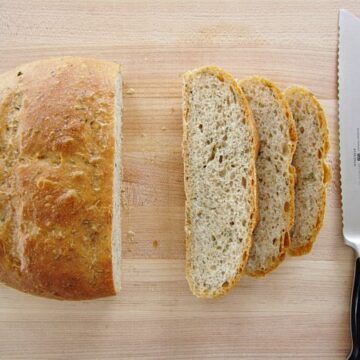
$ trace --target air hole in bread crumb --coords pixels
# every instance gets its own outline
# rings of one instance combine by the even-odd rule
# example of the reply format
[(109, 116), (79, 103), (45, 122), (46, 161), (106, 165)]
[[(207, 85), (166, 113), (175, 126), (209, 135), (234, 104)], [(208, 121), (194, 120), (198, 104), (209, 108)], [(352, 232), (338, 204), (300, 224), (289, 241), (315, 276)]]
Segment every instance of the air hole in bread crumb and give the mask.
[(279, 125), (281, 126), (279, 126), (281, 131), (283, 131), (283, 129), (284, 129), (282, 124)]
[(209, 158), (208, 161), (209, 162), (213, 160), (214, 160), (216, 152), (216, 146), (215, 144), (212, 148), (212, 150)]
[(234, 90), (231, 86), (230, 89), (230, 90), (233, 96), (233, 102), (236, 103), (236, 95)]
[(222, 163), (223, 159), (223, 155), (220, 155), (219, 158), (219, 163)]
[(275, 245), (277, 241), (277, 239), (275, 237), (272, 242), (273, 242), (273, 245)]
[(227, 134), (225, 134), (223, 138), (223, 139), (225, 142), (228, 138)]
[(230, 226), (233, 226), (235, 224), (234, 221), (230, 221)]
[(282, 149), (282, 151), (283, 155), (284, 155), (288, 154), (289, 150), (288, 144), (283, 144)]
[(202, 133), (203, 131), (203, 125), (201, 124), (199, 124), (199, 128)]
[(245, 125), (246, 125), (246, 121), (244, 117), (242, 120), (242, 124)]
[(224, 169), (220, 171), (219, 174), (220, 177), (224, 177), (226, 173), (226, 170)]
[(290, 210), (290, 206), (289, 202), (285, 202), (284, 207), (284, 211), (287, 212)]
[(246, 182), (246, 178), (244, 177), (242, 177), (242, 185), (245, 189), (247, 184)]
[(318, 158), (321, 159), (322, 157), (322, 152), (320, 148), (318, 151)]
[(216, 265), (213, 265), (209, 268), (212, 270), (216, 270)]
[(241, 242), (242, 244), (243, 239), (244, 238), (240, 238), (238, 239), (240, 244)]
[(216, 241), (216, 237), (213, 235), (211, 235), (211, 240), (215, 242)]
[(246, 225), (246, 220), (243, 220), (242, 222), (242, 226), (245, 227)]
[(300, 132), (303, 133), (304, 133), (304, 127), (300, 127)]

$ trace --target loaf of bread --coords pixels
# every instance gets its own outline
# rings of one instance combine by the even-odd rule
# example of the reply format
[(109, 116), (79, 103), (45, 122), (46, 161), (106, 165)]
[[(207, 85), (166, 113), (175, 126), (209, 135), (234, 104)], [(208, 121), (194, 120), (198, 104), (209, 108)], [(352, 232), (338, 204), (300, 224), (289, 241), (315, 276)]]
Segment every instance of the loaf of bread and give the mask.
[(294, 169), (291, 164), (296, 144), (296, 133), (294, 121), (287, 103), (279, 89), (271, 82), (263, 78), (255, 76), (243, 80), (239, 83), (247, 98), (252, 109), (260, 140), (260, 147), (256, 165), (259, 199), (259, 221), (254, 232), (253, 244), (246, 269), (246, 273), (253, 276), (264, 275), (276, 268), (285, 256), (286, 250), (289, 245), (289, 232), (294, 222), (294, 186), (295, 176)]
[(250, 109), (243, 93), (231, 75), (216, 67), (210, 66), (186, 73), (184, 77), (183, 98), (183, 118), (184, 134), (183, 145), (186, 203), (186, 276), (192, 292), (199, 297), (210, 298), (223, 294), (233, 287), (244, 269), (252, 242), (252, 234), (256, 221), (256, 173), (255, 164), (258, 145), (257, 134)]
[(120, 213), (121, 173), (121, 104), (122, 83), (119, 65), (113, 63), (88, 59), (66, 57), (39, 61), (21, 66), (0, 76), (0, 281), (22, 291), (42, 296), (64, 299), (87, 299), (116, 294), (120, 287), (120, 254), (121, 234)]
[(295, 221), (294, 226), (291, 232), (291, 244), (289, 249), (290, 255), (303, 255), (310, 251), (323, 222), (326, 199), (326, 185), (329, 181), (331, 177), (331, 171), (325, 161), (326, 155), (329, 149), (328, 130), (325, 116), (320, 104), (312, 93), (308, 90), (299, 86), (295, 86), (285, 90), (285, 96), (290, 106), (296, 125), (298, 137), (298, 142), (293, 161), (297, 174), (297, 180), (295, 190)]

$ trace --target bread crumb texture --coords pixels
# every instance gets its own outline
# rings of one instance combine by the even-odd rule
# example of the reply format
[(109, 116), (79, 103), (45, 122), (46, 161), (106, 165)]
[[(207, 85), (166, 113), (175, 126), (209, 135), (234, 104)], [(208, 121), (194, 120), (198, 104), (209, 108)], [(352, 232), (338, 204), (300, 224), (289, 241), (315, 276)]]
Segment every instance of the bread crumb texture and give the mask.
[(187, 276), (190, 287), (194, 294), (201, 297), (213, 297), (224, 293), (230, 289), (238, 278), (246, 262), (250, 245), (255, 213), (255, 142), (253, 129), (250, 123), (250, 113), (244, 96), (234, 80), (220, 69), (209, 67), (186, 74), (184, 82), (184, 153), (186, 200)]
[(128, 95), (134, 95), (135, 93), (135, 89), (131, 88), (127, 88), (129, 89), (126, 89), (125, 93)]
[(291, 240), (290, 253), (293, 255), (301, 255), (310, 251), (323, 222), (326, 199), (326, 184), (330, 179), (330, 170), (325, 161), (326, 155), (329, 149), (328, 130), (324, 113), (319, 103), (312, 93), (304, 88), (295, 86), (286, 90), (285, 95), (288, 101), (296, 123), (298, 138), (298, 142), (293, 161), (297, 171), (297, 179), (295, 191), (295, 223), (291, 233)]
[(11, 286), (35, 294), (53, 297), (79, 299), (110, 295), (114, 293), (111, 267), (111, 221), (112, 213), (113, 143), (114, 79), (119, 69), (116, 64), (76, 58), (57, 58), (24, 65), (17, 69), (1, 75), (0, 98), (0, 280)]

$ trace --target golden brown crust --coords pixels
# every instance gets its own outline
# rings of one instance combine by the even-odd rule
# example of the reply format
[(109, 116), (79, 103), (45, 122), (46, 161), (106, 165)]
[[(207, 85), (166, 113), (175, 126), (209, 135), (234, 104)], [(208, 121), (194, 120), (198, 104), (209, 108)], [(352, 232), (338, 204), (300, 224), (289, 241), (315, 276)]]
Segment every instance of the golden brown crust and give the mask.
[[(270, 262), (265, 270), (251, 271), (245, 270), (247, 275), (255, 277), (264, 276), (278, 267), (280, 263), (284, 260), (290, 245), (290, 238), (289, 233), (294, 223), (295, 211), (295, 193), (296, 169), (291, 164), (292, 160), (289, 160), (288, 166), (289, 170), (289, 211), (287, 212), (288, 216), (288, 226), (283, 237), (281, 239), (281, 244), (280, 246), (281, 250), (278, 257)], [(239, 82), (240, 88), (242, 83), (251, 79), (255, 79), (271, 89), (282, 108), (288, 122), (289, 130), (289, 137), (292, 144), (291, 155), (288, 159), (291, 159), (295, 152), (297, 140), (296, 126), (288, 103), (279, 88), (274, 83), (267, 79), (256, 75), (244, 79)]]
[(1, 76), (0, 97), (0, 171), (5, 175), (0, 178), (1, 214), (6, 212), (0, 223), (0, 280), (10, 286), (32, 294), (63, 299), (86, 299), (115, 294), (112, 273), (111, 236), (113, 164), (114, 152), (113, 120), (114, 114), (115, 80), (119, 72), (119, 65), (96, 60), (70, 57), (38, 61), (21, 66)]
[[(215, 66), (206, 66), (184, 74), (183, 99), (183, 145), (184, 173), (184, 182), (186, 199), (185, 206), (185, 227), (186, 235), (185, 239), (186, 245), (186, 277), (193, 294), (201, 298), (214, 298), (225, 294), (238, 282), (246, 265), (252, 243), (252, 234), (257, 222), (258, 214), (257, 201), (256, 170), (255, 163), (259, 147), (259, 139), (252, 113), (245, 96), (233, 77), (228, 73), (221, 69)], [(218, 291), (209, 293), (205, 292), (199, 292), (190, 275), (191, 265), (191, 260), (190, 253), (192, 238), (189, 228), (191, 223), (188, 199), (190, 198), (191, 191), (186, 178), (187, 166), (189, 162), (189, 157), (186, 134), (188, 109), (189, 105), (187, 101), (189, 90), (187, 84), (191, 79), (202, 73), (208, 73), (217, 77), (222, 81), (228, 82), (241, 101), (252, 136), (253, 148), (252, 147), (254, 162), (252, 165), (252, 171), (253, 195), (252, 212), (251, 216), (252, 222), (248, 232), (248, 236), (243, 256), (243, 261), (239, 266), (238, 270), (235, 276), (227, 282), (227, 286), (219, 288)]]
[(322, 156), (323, 177), (323, 181), (324, 185), (322, 190), (321, 203), (321, 207), (318, 214), (316, 225), (313, 230), (309, 236), (307, 243), (301, 246), (295, 248), (290, 246), (289, 250), (289, 254), (293, 256), (299, 256), (304, 255), (310, 252), (320, 230), (323, 224), (324, 217), (326, 204), (326, 184), (331, 181), (332, 174), (331, 170), (325, 160), (330, 148), (329, 133), (327, 125), (326, 117), (323, 109), (321, 105), (313, 93), (306, 88), (301, 86), (296, 85), (289, 88), (285, 90), (284, 94), (286, 97), (290, 97), (293, 94), (299, 93), (305, 96), (310, 97), (318, 112), (318, 116), (323, 142), (323, 148), (324, 150)]

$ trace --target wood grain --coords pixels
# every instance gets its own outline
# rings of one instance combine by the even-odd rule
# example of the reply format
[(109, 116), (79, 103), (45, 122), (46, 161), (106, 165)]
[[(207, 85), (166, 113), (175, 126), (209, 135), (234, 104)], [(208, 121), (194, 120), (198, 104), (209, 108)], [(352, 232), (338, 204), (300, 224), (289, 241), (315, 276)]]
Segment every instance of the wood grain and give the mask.
[[(338, 8), (348, 8), (360, 16), (359, 1), (312, 0), (178, 1), (136, 1), (92, 0), (86, 1), (0, 0), (0, 72), (20, 64), (48, 56), (75, 55), (103, 58), (121, 63), (125, 80), (124, 147), (124, 164), (125, 196), (123, 226), (123, 292), (117, 297), (89, 302), (62, 302), (37, 298), (0, 286), (0, 359), (173, 359), (238, 358), (265, 359), (344, 359), (350, 347), (349, 322), (349, 306), (353, 269), (353, 252), (343, 244), (341, 232), (336, 85), (337, 37)], [(181, 73), (205, 64), (218, 64), (239, 78), (256, 73), (272, 78), (282, 89), (294, 83), (310, 87), (319, 98), (328, 116), (332, 148), (329, 157), (334, 173), (330, 186), (325, 224), (312, 253), (303, 258), (290, 258), (276, 271), (264, 279), (243, 278), (240, 283), (228, 296), (212, 301), (201, 301), (191, 295), (184, 277), (184, 201), (181, 150), (182, 127), (181, 120)]]

